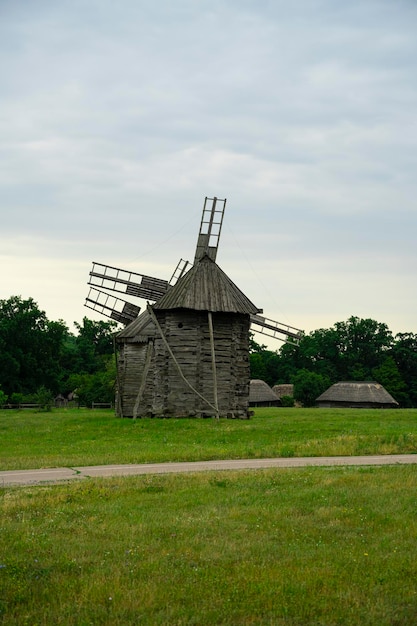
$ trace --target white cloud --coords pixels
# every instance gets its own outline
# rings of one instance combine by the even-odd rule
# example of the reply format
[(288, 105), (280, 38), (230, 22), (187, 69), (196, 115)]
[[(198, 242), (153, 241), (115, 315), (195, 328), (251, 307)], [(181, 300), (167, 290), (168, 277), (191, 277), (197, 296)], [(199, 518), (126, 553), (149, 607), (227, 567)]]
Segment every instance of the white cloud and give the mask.
[[(0, 181), (2, 298), (21, 291), (35, 298), (51, 318), (79, 319), (88, 312), (83, 306), (86, 279), (92, 259), (166, 278), (180, 256), (192, 259), (204, 195), (229, 198), (218, 261), (250, 298), (271, 316), (312, 330), (355, 314), (370, 316), (404, 330), (417, 332), (414, 319), (417, 302), (409, 282), (417, 269), (414, 249), (416, 180), (416, 4), (408, 1), (369, 0), (335, 4), (329, 0), (296, 4), (246, 1), (157, 2), (123, 0), (116, 4), (105, 1), (14, 3), (4, 0), (0, 8), (0, 109)], [(65, 277), (65, 306), (56, 298), (60, 277)]]

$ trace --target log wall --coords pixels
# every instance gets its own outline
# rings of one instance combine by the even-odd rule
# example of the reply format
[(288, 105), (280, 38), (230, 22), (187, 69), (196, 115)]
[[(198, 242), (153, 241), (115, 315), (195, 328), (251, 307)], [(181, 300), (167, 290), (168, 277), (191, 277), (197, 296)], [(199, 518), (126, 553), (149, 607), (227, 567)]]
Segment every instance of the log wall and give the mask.
[[(207, 417), (215, 415), (214, 402), (212, 355), (207, 312), (184, 310), (155, 311), (161, 329), (186, 379), (207, 401), (198, 396), (185, 382), (157, 330), (153, 343), (152, 363), (147, 373), (146, 380), (138, 409), (138, 416), (168, 416)], [(249, 315), (222, 313), (212, 313), (213, 324), (217, 382), (218, 407), (221, 416), (246, 418), (248, 414), (249, 382)], [(148, 343), (136, 343), (131, 340), (119, 346), (119, 368), (120, 404), (123, 416), (132, 416), (139, 389), (143, 381)]]

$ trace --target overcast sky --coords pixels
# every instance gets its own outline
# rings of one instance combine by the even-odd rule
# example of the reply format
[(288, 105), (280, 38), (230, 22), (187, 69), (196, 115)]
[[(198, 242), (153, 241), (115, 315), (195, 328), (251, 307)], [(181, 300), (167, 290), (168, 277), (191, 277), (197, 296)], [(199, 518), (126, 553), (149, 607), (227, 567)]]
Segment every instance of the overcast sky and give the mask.
[(385, 322), (393, 332), (417, 332), (417, 174), (417, 2), (413, 0), (297, 0), (117, 0), (0, 0), (0, 211), (0, 300), (15, 295), (34, 299), (51, 320), (63, 319), (69, 326), (85, 317), (105, 319), (84, 306), (92, 260), (169, 280), (179, 258), (193, 260), (204, 196), (228, 198), (217, 262), (246, 295), (269, 317), (307, 331), (328, 327), (353, 315)]

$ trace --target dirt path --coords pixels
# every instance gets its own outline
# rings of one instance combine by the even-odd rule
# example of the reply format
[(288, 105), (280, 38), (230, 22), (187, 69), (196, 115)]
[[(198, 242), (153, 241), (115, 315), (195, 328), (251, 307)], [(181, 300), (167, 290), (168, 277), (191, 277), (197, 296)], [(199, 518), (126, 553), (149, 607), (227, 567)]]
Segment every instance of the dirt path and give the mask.
[(288, 468), (314, 466), (390, 465), (401, 464), (417, 464), (417, 454), (402, 455), (349, 456), (329, 457), (315, 457), (225, 460), (148, 464), (115, 465), (41, 469), (33, 470), (0, 471), (0, 486), (25, 485), (32, 485), (84, 479), (91, 477), (104, 477), (126, 475), (156, 474), (249, 469), (282, 468)]

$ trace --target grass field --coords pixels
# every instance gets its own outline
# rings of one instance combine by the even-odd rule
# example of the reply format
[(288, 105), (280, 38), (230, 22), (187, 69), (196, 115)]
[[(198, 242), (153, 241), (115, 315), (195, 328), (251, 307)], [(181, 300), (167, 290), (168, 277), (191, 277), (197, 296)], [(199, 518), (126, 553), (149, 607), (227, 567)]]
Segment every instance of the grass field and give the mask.
[[(17, 625), (114, 626), (148, 625), (239, 626), (253, 625), (292, 626), (416, 626), (417, 614), (417, 465), (382, 467), (332, 467), (125, 477), (85, 480), (63, 484), (0, 489), (0, 623)], [(250, 456), (416, 452), (417, 411), (342, 411), (294, 409), (259, 409), (251, 421), (173, 420), (118, 420), (108, 411), (70, 411), (62, 413), (0, 412), (2, 469), (99, 463), (186, 460)]]
[(119, 463), (135, 463), (273, 457), (417, 453), (417, 410), (378, 410), (269, 408), (259, 409), (251, 420), (153, 419), (117, 419), (111, 410), (74, 410), (45, 412), (0, 410), (0, 439), (1, 443), (0, 470)]

